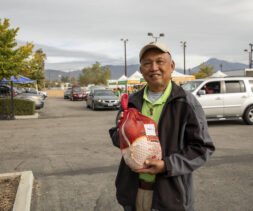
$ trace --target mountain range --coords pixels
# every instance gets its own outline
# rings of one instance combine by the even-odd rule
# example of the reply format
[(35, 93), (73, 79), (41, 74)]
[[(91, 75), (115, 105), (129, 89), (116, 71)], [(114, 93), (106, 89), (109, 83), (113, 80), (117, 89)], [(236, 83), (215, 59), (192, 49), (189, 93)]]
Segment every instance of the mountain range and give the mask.
[[(223, 72), (242, 69), (248, 68), (248, 65), (241, 63), (234, 63), (214, 58), (211, 58), (205, 62), (204, 61), (205, 65), (209, 65), (214, 66), (213, 72), (215, 72), (218, 70), (222, 70)], [(79, 74), (83, 72), (80, 70), (71, 71), (67, 72), (59, 70), (47, 69), (46, 70), (46, 79), (49, 80), (59, 80), (63, 76), (69, 76), (69, 78), (75, 77), (77, 80), (79, 76)], [(107, 65), (109, 68), (111, 72), (111, 79), (117, 79), (123, 75), (124, 75), (125, 71), (125, 69), (124, 65)], [(137, 65), (128, 65), (127, 68), (127, 76), (128, 76), (132, 75), (135, 71), (139, 70), (139, 64), (135, 64)], [(186, 74), (190, 74), (198, 72), (201, 64), (191, 69), (186, 70)], [(176, 68), (175, 70), (180, 73), (184, 73), (184, 69), (178, 69)]]

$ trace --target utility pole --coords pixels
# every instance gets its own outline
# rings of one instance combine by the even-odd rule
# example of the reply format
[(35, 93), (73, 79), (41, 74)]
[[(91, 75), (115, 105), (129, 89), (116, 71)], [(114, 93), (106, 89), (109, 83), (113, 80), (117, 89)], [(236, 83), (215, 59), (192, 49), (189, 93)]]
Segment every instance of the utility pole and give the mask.
[(248, 52), (249, 52), (249, 68), (251, 69), (252, 68), (252, 64), (253, 60), (252, 59), (253, 45), (252, 43), (249, 43), (250, 49), (249, 47), (249, 51), (246, 49), (243, 51)]
[(164, 33), (160, 33), (159, 36), (153, 36), (153, 33), (149, 32), (147, 35), (152, 37), (156, 40), (154, 41), (157, 42), (157, 39), (161, 37), (164, 37), (166, 35)]
[(180, 43), (182, 44), (184, 57), (184, 74), (186, 74), (186, 67), (185, 54), (186, 45), (186, 41), (181, 41)]
[[(122, 39), (120, 40), (124, 42), (124, 52), (125, 66), (125, 75), (127, 78), (127, 63), (126, 56), (127, 58), (126, 53), (126, 42), (129, 40), (127, 39)], [(127, 83), (126, 81), (125, 90), (127, 94), (128, 92)]]
[(222, 63), (218, 66), (220, 66), (220, 70), (222, 71), (222, 67), (223, 67)]

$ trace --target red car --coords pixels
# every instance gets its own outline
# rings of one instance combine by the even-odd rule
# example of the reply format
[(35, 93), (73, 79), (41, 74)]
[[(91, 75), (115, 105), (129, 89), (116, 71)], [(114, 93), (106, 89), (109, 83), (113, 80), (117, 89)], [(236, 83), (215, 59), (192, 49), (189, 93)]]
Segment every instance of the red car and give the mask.
[(86, 97), (86, 95), (82, 89), (76, 88), (74, 89), (72, 89), (69, 95), (69, 99), (72, 101), (77, 100), (84, 100)]

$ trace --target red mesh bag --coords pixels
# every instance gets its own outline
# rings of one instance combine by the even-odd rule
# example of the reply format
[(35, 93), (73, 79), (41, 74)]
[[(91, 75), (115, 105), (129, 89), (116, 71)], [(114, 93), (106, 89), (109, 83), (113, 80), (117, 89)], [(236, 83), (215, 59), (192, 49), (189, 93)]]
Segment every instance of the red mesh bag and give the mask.
[(138, 169), (147, 168), (144, 163), (146, 159), (152, 159), (161, 160), (162, 156), (161, 148), (160, 143), (158, 136), (158, 131), (157, 126), (155, 121), (147, 117), (140, 113), (137, 109), (133, 108), (127, 109), (127, 103), (128, 99), (127, 95), (122, 95), (122, 106), (124, 110), (124, 114), (122, 119), (119, 125), (119, 135), (121, 152), (124, 159), (126, 163), (130, 168), (134, 169)]

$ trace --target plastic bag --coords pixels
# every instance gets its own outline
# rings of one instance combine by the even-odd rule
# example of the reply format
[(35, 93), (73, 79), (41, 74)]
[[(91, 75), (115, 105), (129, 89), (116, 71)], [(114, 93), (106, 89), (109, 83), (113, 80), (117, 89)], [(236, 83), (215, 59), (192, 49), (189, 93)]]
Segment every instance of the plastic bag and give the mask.
[(140, 113), (137, 109), (133, 108), (127, 109), (127, 95), (122, 95), (122, 105), (124, 109), (124, 114), (123, 118), (120, 123), (119, 128), (120, 147), (122, 155), (127, 165), (132, 169), (137, 169), (148, 168), (144, 163), (146, 159), (152, 159), (161, 160), (162, 156), (161, 147), (160, 142), (158, 136), (158, 131), (157, 126), (155, 121), (147, 117)]

